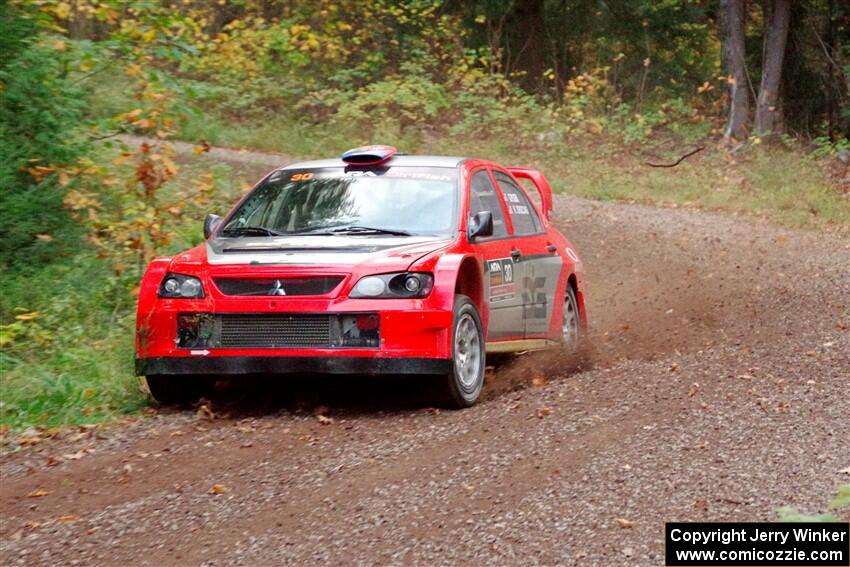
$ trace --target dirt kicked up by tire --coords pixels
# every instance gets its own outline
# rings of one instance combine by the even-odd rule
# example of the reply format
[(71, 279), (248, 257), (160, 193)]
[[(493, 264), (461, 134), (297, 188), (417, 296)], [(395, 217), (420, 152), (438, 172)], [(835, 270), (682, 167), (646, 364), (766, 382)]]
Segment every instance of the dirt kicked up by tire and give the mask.
[[(5, 565), (244, 565), (319, 564), (661, 565), (663, 561), (663, 521), (774, 520), (780, 506), (820, 512), (850, 467), (850, 395), (848, 239), (843, 235), (792, 231), (759, 222), (688, 211), (611, 204), (561, 197), (556, 200), (557, 222), (574, 236), (587, 267), (590, 348), (580, 355), (524, 355), (486, 375), (480, 403), (461, 412), (440, 410), (414, 380), (316, 377), (231, 383), (204, 400), (206, 411), (166, 410), (122, 424), (74, 432), (31, 448), (7, 447), (0, 461), (0, 556)], [(480, 384), (475, 341), (480, 320), (459, 297), (455, 332), (469, 358), (457, 361), (454, 379), (446, 378), (460, 405)]]

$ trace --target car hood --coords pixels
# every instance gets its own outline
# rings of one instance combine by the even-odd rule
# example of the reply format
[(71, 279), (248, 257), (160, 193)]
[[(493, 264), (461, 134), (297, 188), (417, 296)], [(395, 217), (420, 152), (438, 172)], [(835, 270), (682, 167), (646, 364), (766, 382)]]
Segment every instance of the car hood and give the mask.
[(315, 236), (212, 238), (205, 244), (206, 260), (211, 267), (229, 265), (274, 266), (308, 266), (341, 267), (358, 265), (380, 269), (406, 269), (414, 262), (425, 255), (450, 244), (451, 240), (444, 237), (422, 236), (319, 235)]

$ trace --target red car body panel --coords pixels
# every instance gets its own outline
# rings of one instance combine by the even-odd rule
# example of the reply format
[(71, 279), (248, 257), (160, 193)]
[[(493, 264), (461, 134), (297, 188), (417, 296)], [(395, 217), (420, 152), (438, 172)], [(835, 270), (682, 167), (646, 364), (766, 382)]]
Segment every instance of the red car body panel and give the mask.
[[(323, 361), (317, 371), (404, 372), (404, 365), (372, 366), (366, 362), (385, 359), (451, 361), (453, 305), (457, 292), (467, 295), (476, 303), (486, 335), (488, 350), (529, 350), (529, 340), (557, 341), (561, 338), (564, 300), (568, 284), (574, 286), (582, 326), (587, 324), (581, 264), (571, 243), (551, 224), (552, 196), (548, 182), (539, 171), (523, 168), (505, 168), (485, 160), (464, 160), (459, 163), (460, 208), (456, 234), (450, 239), (393, 247), (346, 263), (299, 265), (262, 265), (209, 263), (206, 242), (175, 256), (153, 259), (143, 277), (139, 291), (135, 350), (137, 373), (250, 372), (267, 369), (286, 371), (287, 365), (240, 364), (245, 361), (313, 359)], [(378, 313), (381, 345), (377, 348), (231, 348), (193, 349), (177, 347), (177, 318), (180, 313), (243, 314), (326, 314)], [(505, 333), (488, 333), (493, 305), (487, 271), (488, 261), (512, 259), (512, 253), (528, 258), (560, 258), (561, 265), (552, 297), (544, 299), (547, 321), (546, 328), (528, 326)], [(470, 178), (484, 170), (497, 188), (496, 171), (511, 178), (521, 188), (517, 178), (530, 180), (540, 194), (540, 206), (533, 205), (544, 227), (540, 233), (516, 238), (506, 198), (497, 190), (507, 225), (508, 237), (470, 242), (467, 233), (470, 210)], [(223, 294), (214, 281), (218, 278), (241, 277), (264, 278), (290, 278), (296, 276), (338, 276), (343, 280), (327, 294), (310, 296), (236, 296)], [(434, 286), (429, 296), (419, 299), (355, 299), (348, 294), (359, 279), (369, 275), (406, 271), (433, 273)], [(157, 294), (167, 272), (199, 277), (203, 286), (203, 299), (163, 298)], [(348, 361), (359, 359), (356, 365), (332, 365), (334, 359)], [(220, 368), (213, 361), (224, 362), (226, 358), (236, 362)], [(192, 365), (191, 358), (213, 362)], [(410, 372), (422, 372), (422, 366), (412, 366)], [(304, 367), (295, 364), (293, 372)]]

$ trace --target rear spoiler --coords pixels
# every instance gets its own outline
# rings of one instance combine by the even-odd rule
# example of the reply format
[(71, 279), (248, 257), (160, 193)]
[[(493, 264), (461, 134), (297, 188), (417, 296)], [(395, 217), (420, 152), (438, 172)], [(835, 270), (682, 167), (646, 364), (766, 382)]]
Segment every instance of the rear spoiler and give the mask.
[(510, 167), (506, 169), (515, 177), (519, 179), (526, 179), (531, 181), (537, 190), (541, 198), (542, 215), (548, 221), (553, 207), (553, 201), (551, 189), (549, 183), (545, 177), (540, 171), (528, 168), (516, 167)]

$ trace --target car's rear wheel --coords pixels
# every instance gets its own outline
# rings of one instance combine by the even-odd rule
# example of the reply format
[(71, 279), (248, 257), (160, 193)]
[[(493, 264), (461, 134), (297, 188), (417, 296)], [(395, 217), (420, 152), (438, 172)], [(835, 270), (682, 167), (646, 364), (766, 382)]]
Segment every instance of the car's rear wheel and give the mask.
[(572, 285), (567, 285), (567, 292), (564, 307), (562, 331), (562, 343), (569, 348), (575, 349), (579, 347), (582, 332), (578, 304), (576, 295)]
[(445, 384), (445, 392), (448, 403), (454, 407), (460, 408), (472, 406), (479, 398), (483, 385), (485, 369), (485, 347), (483, 329), (479, 313), (474, 303), (467, 296), (459, 295), (455, 297), (452, 333), (453, 361), (452, 370), (447, 377)]
[(187, 375), (147, 375), (146, 380), (151, 396), (161, 405), (183, 405), (192, 402), (209, 393), (213, 385), (213, 379), (207, 376)]

